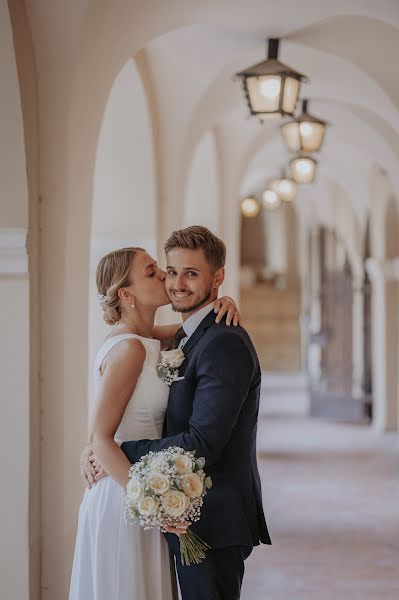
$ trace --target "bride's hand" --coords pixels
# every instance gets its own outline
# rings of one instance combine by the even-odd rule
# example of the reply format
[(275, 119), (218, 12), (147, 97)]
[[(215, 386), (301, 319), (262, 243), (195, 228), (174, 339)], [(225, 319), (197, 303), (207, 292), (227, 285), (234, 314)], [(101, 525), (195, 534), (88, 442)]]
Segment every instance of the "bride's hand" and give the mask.
[(229, 326), (233, 321), (233, 325), (236, 326), (241, 323), (241, 317), (236, 304), (233, 299), (227, 296), (223, 296), (215, 301), (214, 311), (217, 315), (215, 321), (217, 323), (219, 323), (224, 315), (227, 313), (226, 320), (226, 325)]

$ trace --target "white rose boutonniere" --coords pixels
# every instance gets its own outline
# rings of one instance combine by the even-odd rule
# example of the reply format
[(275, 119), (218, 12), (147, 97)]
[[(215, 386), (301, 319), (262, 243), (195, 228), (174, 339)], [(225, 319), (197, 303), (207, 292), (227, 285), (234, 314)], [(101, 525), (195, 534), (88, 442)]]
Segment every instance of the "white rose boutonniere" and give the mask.
[(159, 377), (169, 386), (175, 381), (179, 380), (179, 372), (178, 370), (185, 358), (183, 351), (180, 348), (168, 351), (162, 351), (160, 359), (157, 368)]

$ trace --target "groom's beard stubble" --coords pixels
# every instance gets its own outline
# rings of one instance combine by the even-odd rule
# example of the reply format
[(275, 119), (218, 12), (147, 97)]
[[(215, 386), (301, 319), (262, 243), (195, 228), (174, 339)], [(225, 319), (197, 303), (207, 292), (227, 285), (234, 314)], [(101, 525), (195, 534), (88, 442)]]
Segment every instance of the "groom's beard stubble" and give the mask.
[(171, 300), (172, 306), (173, 311), (182, 313), (186, 313), (194, 311), (198, 308), (202, 307), (203, 306), (207, 303), (211, 296), (212, 290), (212, 288), (210, 288), (202, 299), (190, 306), (180, 308), (176, 306), (173, 304), (173, 300)]

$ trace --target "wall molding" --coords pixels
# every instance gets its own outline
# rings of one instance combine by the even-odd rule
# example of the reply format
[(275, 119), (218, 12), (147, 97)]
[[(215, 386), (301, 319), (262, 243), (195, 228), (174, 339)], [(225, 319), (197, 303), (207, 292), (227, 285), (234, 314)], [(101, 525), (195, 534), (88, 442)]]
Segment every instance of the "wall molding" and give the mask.
[(28, 270), (27, 234), (27, 229), (23, 228), (0, 228), (0, 277), (10, 277), (28, 275)]

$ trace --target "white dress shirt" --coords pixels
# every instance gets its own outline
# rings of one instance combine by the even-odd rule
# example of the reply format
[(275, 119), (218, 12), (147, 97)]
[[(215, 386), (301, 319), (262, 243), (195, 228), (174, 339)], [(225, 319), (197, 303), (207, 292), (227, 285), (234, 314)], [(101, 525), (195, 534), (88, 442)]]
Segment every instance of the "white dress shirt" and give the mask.
[(186, 343), (191, 336), (203, 320), (214, 308), (215, 303), (214, 301), (202, 308), (193, 314), (185, 320), (182, 324), (184, 330), (186, 334), (186, 336), (180, 340), (179, 348), (183, 348)]

